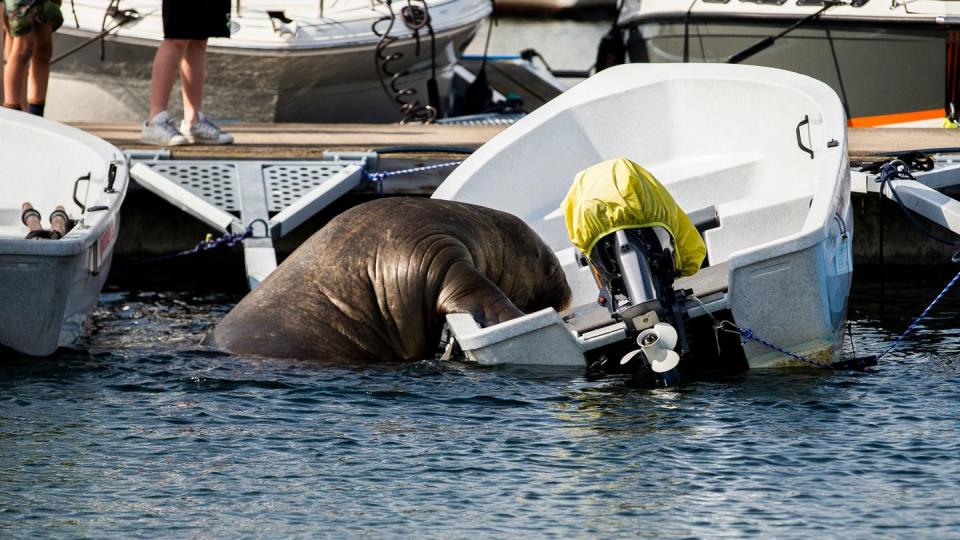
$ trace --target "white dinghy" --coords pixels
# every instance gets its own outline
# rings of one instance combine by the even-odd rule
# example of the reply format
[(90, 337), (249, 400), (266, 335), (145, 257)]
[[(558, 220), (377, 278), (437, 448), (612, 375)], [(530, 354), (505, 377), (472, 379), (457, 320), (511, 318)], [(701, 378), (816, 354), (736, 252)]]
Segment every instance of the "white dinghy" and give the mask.
[[(447, 319), (468, 357), (483, 363), (543, 363), (583, 365), (583, 354), (642, 340), (650, 363), (656, 355), (656, 336), (682, 354), (692, 348), (695, 357), (719, 357), (724, 340), (752, 367), (775, 367), (799, 363), (782, 350), (826, 366), (839, 358), (852, 270), (851, 254), (852, 228), (845, 114), (839, 98), (828, 86), (809, 77), (772, 68), (704, 64), (621, 65), (599, 73), (540, 108), (481, 147), (450, 175), (433, 196), (496, 208), (521, 217), (556, 251), (574, 293), (574, 308), (557, 316), (551, 309), (481, 330), (468, 316)], [(580, 252), (572, 246), (560, 205), (579, 172), (619, 156), (641, 165), (657, 179), (696, 226), (707, 248), (702, 269), (671, 284), (678, 293), (672, 324), (681, 334), (673, 338), (660, 332), (664, 311), (627, 311), (632, 295), (625, 265), (620, 272), (624, 295), (609, 295), (607, 307), (597, 306), (602, 291)], [(781, 352), (756, 341), (712, 330), (721, 324), (726, 331), (740, 329), (781, 348)], [(632, 246), (625, 234), (614, 239), (621, 258)], [(561, 320), (569, 331), (544, 340), (547, 329), (553, 333)], [(559, 343), (553, 350), (544, 350), (544, 342)], [(699, 328), (707, 333), (698, 339), (692, 334)]]
[[(23, 113), (0, 108), (0, 133), (4, 134), (0, 148), (0, 344), (25, 354), (40, 356), (52, 354), (58, 346), (69, 345), (81, 334), (83, 320), (94, 307), (109, 270), (119, 225), (119, 212), (128, 184), (128, 173), (123, 154), (115, 147), (85, 132)], [(57, 206), (63, 206), (67, 217), (75, 222), (60, 239), (25, 239), (31, 230), (27, 225), (32, 218), (24, 219), (22, 203), (30, 203), (37, 212), (42, 229), (52, 230), (50, 216)]]

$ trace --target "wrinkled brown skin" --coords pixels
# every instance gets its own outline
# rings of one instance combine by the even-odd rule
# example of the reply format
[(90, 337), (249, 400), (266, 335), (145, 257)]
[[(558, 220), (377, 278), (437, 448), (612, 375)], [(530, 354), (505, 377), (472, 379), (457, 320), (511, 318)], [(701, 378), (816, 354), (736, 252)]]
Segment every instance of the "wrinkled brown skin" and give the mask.
[(417, 360), (434, 355), (447, 313), (469, 313), (484, 327), (550, 306), (560, 311), (571, 301), (571, 292), (557, 258), (550, 249), (520, 218), (480, 206), (441, 200), (414, 198), (388, 198), (366, 203), (341, 214), (305, 242), (256, 289), (247, 295), (217, 326), (204, 343), (237, 354), (296, 359)]

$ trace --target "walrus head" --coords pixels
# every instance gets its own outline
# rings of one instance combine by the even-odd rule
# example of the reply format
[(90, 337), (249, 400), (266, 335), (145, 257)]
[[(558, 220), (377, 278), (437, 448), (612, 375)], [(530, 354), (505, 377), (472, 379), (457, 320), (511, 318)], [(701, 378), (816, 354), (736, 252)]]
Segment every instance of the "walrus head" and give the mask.
[(555, 254), (541, 241), (540, 252), (534, 261), (530, 264), (535, 273), (539, 272), (541, 277), (533, 283), (531, 295), (525, 306), (519, 308), (528, 313), (551, 307), (558, 312), (568, 308), (572, 301), (572, 291), (567, 282), (564, 271)]
[(507, 297), (524, 313), (529, 313), (550, 307), (559, 312), (569, 307), (572, 301), (572, 293), (560, 262), (550, 247), (523, 221), (513, 216), (509, 216), (510, 220), (515, 222), (509, 224), (507, 234), (502, 235), (504, 259), (513, 259), (513, 261), (505, 260), (502, 267), (514, 269), (507, 275), (500, 276), (498, 285)]

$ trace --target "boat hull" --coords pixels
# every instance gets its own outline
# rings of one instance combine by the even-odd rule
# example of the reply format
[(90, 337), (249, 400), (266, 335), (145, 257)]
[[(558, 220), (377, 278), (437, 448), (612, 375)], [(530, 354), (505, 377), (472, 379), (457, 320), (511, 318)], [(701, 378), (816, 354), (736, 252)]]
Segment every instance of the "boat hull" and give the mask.
[[(119, 211), (126, 193), (128, 174), (124, 156), (117, 148), (84, 132), (33, 115), (0, 109), (0, 131), (5, 137), (0, 153), (0, 250), (0, 345), (28, 355), (43, 356), (53, 353), (58, 347), (73, 344), (82, 333), (84, 320), (94, 307), (109, 272), (119, 229)], [(62, 238), (55, 240), (26, 240), (28, 229), (21, 221), (20, 205), (27, 201), (41, 213), (41, 226), (49, 228), (48, 214), (60, 204), (77, 223)], [(36, 153), (55, 148), (57, 159), (44, 159)]]
[(93, 271), (91, 267), (91, 253), (89, 249), (75, 255), (55, 257), (40, 255), (0, 255), (0, 270), (3, 286), (0, 290), (0, 306), (20, 306), (18, 310), (0, 309), (0, 344), (22, 353), (33, 356), (46, 356), (55, 352), (57, 348), (74, 344), (83, 333), (86, 319), (95, 306), (110, 269), (114, 242), (111, 242), (104, 252), (100, 267)]
[[(690, 318), (719, 317), (773, 346), (749, 340), (741, 350), (752, 369), (800, 364), (789, 352), (825, 365), (838, 358), (852, 274), (851, 246), (853, 230), (846, 142), (846, 120), (839, 97), (821, 82), (787, 71), (751, 66), (677, 64), (652, 66), (626, 65), (605, 70), (544, 105), (485, 144), (460, 165), (437, 190), (433, 197), (483, 205), (511, 213), (526, 221), (557, 254), (574, 296), (567, 319), (588, 352), (606, 346), (618, 333), (626, 340), (623, 324), (593, 325), (591, 311), (609, 317), (606, 308), (597, 306), (598, 287), (589, 266), (583, 266), (571, 242), (560, 206), (575, 175), (601, 161), (623, 157), (640, 164), (660, 181), (684, 212), (714, 215), (716, 222), (703, 230), (708, 267), (676, 284), (698, 299), (686, 303)], [(517, 181), (525, 184), (522, 194), (515, 190)]]
[[(208, 50), (208, 74), (205, 86), (204, 108), (212, 117), (233, 121), (258, 122), (387, 122), (401, 120), (398, 106), (385, 92), (377, 75), (374, 44), (315, 49), (271, 50), (210, 46)], [(101, 62), (99, 45), (90, 45), (53, 66), (47, 115), (61, 121), (142, 121), (149, 109), (151, 69), (160, 40), (113, 36), (105, 41), (105, 56)], [(410, 72), (398, 86), (417, 89), (416, 99), (427, 102), (427, 81), (432, 76), (428, 41), (424, 39), (418, 56), (414, 39), (404, 39), (391, 45), (387, 53), (400, 52), (404, 58), (392, 65)], [(437, 77), (441, 95), (445, 94), (453, 75), (452, 70), (457, 57), (474, 36), (479, 26), (478, 22), (437, 33)], [(55, 53), (71, 49), (92, 37), (93, 33), (65, 27), (55, 34)], [(169, 109), (174, 116), (180, 116), (181, 102), (175, 91)]]
[[(745, 64), (779, 68), (807, 75), (826, 83), (841, 97), (852, 128), (926, 121), (937, 126), (944, 116), (947, 31), (944, 27), (917, 23), (887, 24), (831, 20), (822, 20), (797, 29), (776, 41), (772, 46), (745, 60)], [(708, 18), (699, 17), (690, 21), (686, 39), (684, 21), (665, 16), (663, 18), (651, 17), (634, 24), (629, 31), (628, 48), (630, 61), (658, 63), (684, 61), (684, 42), (687, 41), (689, 62), (724, 62), (732, 55), (767, 37), (781, 32), (794, 21), (770, 17)]]

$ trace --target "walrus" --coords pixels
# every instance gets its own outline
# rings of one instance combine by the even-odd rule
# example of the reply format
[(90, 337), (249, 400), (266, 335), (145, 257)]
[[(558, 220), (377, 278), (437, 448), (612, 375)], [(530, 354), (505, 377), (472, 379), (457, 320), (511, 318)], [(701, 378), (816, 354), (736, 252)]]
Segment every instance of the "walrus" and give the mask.
[(484, 328), (549, 306), (562, 311), (573, 296), (557, 257), (536, 233), (519, 218), (504, 212), (470, 204), (425, 198), (385, 198), (359, 205), (334, 218), (290, 255), (264, 282), (235, 306), (204, 340), (205, 344), (236, 354), (291, 359), (370, 360), (379, 361), (424, 359), (435, 354), (447, 313), (470, 313)]

